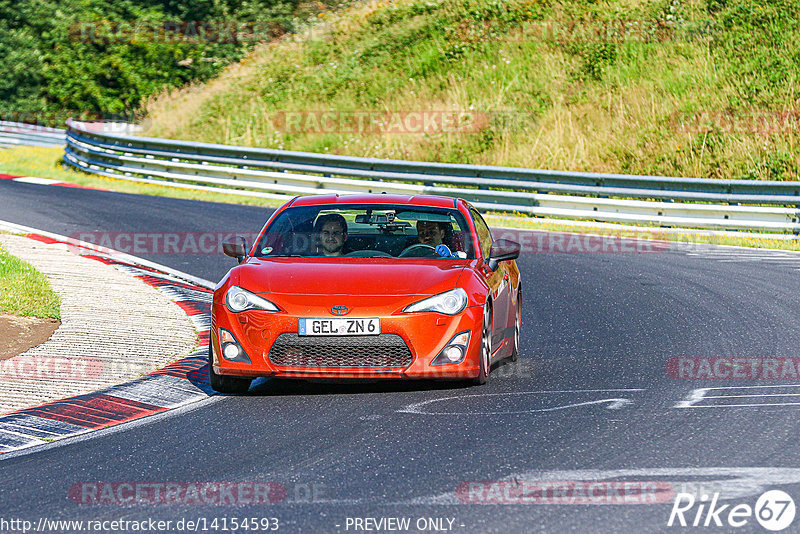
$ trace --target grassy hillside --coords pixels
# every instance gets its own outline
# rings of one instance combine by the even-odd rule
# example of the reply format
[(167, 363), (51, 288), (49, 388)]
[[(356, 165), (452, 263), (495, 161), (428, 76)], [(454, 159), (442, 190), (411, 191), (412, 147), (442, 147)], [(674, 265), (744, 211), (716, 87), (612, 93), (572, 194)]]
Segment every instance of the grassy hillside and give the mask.
[(137, 113), (142, 100), (163, 89), (213, 77), (226, 65), (241, 58), (257, 42), (291, 31), (305, 19), (340, 3), (336, 0), (194, 0), (188, 1), (162, 0), (0, 0), (0, 119), (61, 125), (66, 117), (130, 116)]
[[(160, 95), (148, 104), (148, 135), (245, 145), (369, 156), (579, 170), (725, 178), (799, 179), (798, 115), (800, 60), (800, 0), (605, 0), (400, 0), (360, 4), (326, 19), (311, 32), (264, 45), (208, 83)], [(437, 122), (437, 112), (449, 111), (457, 124)], [(413, 128), (420, 115), (431, 120), (425, 133)]]

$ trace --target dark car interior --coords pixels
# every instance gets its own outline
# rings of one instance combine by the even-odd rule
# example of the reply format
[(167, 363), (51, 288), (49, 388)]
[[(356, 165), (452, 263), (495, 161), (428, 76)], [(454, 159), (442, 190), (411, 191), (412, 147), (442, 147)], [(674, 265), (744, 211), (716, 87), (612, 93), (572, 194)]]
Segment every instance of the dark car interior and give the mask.
[[(379, 213), (368, 208), (342, 210), (323, 209), (317, 207), (313, 211), (306, 208), (289, 209), (270, 225), (269, 231), (262, 236), (257, 247), (257, 254), (264, 257), (289, 256), (321, 256), (319, 241), (314, 231), (314, 223), (318, 217), (332, 212), (343, 214), (347, 217), (347, 236), (343, 249), (344, 257), (396, 257), (439, 258), (430, 246), (420, 245), (414, 221), (439, 221), (446, 229), (443, 242), (452, 253), (462, 252), (465, 257), (471, 257), (471, 241), (463, 229), (467, 227), (460, 214), (440, 213), (421, 210), (392, 210), (382, 206)], [(462, 219), (460, 225), (457, 216)]]

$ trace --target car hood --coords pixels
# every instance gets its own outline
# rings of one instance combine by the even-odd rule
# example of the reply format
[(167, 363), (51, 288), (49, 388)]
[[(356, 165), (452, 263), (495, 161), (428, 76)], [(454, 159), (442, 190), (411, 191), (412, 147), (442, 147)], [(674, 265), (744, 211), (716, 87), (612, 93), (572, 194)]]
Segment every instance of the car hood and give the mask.
[(434, 295), (454, 288), (462, 271), (468, 264), (468, 260), (356, 259), (345, 260), (322, 258), (272, 258), (268, 259), (252, 259), (238, 267), (238, 285), (256, 293), (319, 295), (363, 295), (368, 296), (387, 295)]

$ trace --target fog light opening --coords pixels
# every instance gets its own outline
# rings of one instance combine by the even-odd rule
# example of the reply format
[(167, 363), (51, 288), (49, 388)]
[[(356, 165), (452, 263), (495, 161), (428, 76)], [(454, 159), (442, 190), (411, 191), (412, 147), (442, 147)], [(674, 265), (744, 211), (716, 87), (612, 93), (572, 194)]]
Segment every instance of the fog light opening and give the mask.
[(444, 365), (460, 363), (464, 360), (466, 353), (470, 335), (469, 331), (456, 334), (431, 363), (430, 365)]
[(233, 343), (226, 343), (223, 348), (223, 354), (226, 359), (230, 360), (234, 360), (239, 357), (240, 353), (239, 347)]
[(457, 346), (449, 346), (444, 349), (443, 354), (445, 359), (452, 363), (456, 362), (462, 359), (463, 354), (461, 348)]
[(222, 352), (222, 356), (225, 360), (232, 361), (250, 363), (250, 360), (245, 351), (231, 333), (225, 329), (219, 328), (219, 336)]

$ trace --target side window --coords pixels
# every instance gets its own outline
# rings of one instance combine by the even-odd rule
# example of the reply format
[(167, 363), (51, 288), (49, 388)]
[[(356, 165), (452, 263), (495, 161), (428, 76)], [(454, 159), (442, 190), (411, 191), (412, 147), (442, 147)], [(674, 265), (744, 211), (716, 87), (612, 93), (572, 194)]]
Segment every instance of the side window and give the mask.
[(484, 259), (489, 257), (490, 252), (493, 240), (491, 234), (490, 229), (481, 216), (474, 208), (470, 208), (470, 212), (472, 216), (477, 233), (482, 253)]

